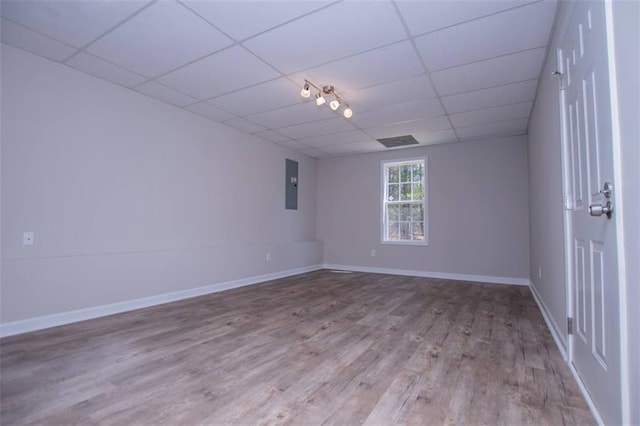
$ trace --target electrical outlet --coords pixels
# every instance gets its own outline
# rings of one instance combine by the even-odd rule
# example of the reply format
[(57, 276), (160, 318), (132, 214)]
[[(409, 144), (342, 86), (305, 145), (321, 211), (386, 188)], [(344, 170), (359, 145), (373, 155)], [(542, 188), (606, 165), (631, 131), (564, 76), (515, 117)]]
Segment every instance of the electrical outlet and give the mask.
[(34, 244), (34, 232), (24, 232), (23, 235), (23, 246), (30, 246)]
[(272, 253), (268, 252), (266, 253), (266, 257), (265, 257), (267, 262), (270, 262), (271, 260), (271, 254)]
[(376, 251), (377, 250), (373, 249), (371, 251), (371, 257), (375, 257), (376, 255)]

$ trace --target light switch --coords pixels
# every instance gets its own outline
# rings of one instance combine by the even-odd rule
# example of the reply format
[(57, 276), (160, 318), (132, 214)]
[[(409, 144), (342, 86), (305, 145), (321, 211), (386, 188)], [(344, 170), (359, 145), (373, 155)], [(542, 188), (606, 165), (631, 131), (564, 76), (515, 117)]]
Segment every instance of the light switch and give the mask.
[(30, 246), (34, 244), (34, 232), (24, 232), (23, 235), (23, 246)]

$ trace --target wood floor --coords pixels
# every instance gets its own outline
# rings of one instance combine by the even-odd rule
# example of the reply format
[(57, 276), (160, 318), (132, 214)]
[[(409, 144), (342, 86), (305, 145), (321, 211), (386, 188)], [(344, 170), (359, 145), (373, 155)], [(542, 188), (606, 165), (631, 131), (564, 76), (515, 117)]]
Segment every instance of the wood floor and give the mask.
[(285, 279), (0, 340), (1, 424), (82, 424), (156, 425), (161, 424), (210, 424), (383, 425), (400, 424), (443, 425), (595, 424), (592, 416), (554, 342), (527, 287), (520, 287), (359, 273), (346, 274), (318, 271)]

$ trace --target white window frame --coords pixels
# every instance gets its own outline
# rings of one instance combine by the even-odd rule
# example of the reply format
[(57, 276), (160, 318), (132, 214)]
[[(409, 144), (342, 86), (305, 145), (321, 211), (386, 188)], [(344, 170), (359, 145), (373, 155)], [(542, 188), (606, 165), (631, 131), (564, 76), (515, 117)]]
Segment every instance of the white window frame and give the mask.
[[(428, 186), (428, 156), (421, 156), (419, 157), (405, 158), (401, 159), (385, 160), (381, 161), (381, 193), (380, 197), (381, 203), (381, 244), (398, 245), (424, 246), (429, 245), (428, 206), (429, 195)], [(388, 201), (387, 188), (387, 174), (386, 176), (387, 167), (412, 163), (419, 161), (424, 162), (423, 186), (424, 190), (424, 197), (422, 201), (424, 215), (423, 219), (424, 233), (424, 240), (390, 240), (386, 239), (387, 222), (386, 211), (386, 206)]]

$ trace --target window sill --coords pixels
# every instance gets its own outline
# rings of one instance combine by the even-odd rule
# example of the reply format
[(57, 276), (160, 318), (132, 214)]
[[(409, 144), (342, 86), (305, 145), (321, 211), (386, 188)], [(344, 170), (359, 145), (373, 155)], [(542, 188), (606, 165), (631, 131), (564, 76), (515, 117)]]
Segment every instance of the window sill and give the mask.
[(409, 241), (393, 240), (391, 241), (381, 241), (381, 244), (390, 245), (415, 246), (420, 246), (424, 247), (429, 245), (428, 241)]

